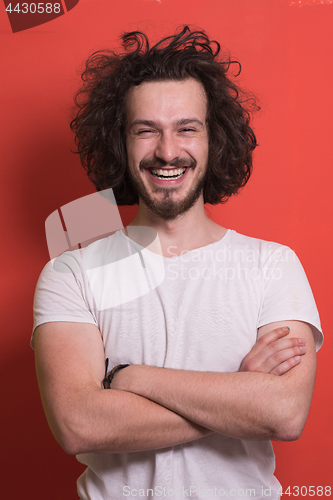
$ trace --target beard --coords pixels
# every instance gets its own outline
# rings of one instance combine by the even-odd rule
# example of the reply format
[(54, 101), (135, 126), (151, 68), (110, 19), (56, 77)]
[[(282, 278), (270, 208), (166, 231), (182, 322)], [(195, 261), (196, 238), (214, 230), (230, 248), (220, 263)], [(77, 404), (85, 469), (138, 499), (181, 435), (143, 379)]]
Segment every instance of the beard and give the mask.
[[(205, 182), (205, 174), (198, 178), (196, 183), (182, 200), (173, 200), (172, 193), (177, 191), (177, 188), (171, 188), (155, 187), (154, 193), (163, 193), (163, 198), (159, 200), (154, 200), (147, 190), (144, 184), (140, 178), (136, 178), (129, 172), (131, 182), (139, 197), (151, 213), (165, 220), (174, 220), (187, 212), (196, 202), (202, 193)], [(160, 159), (148, 160), (142, 160), (140, 163), (140, 171), (152, 167), (157, 169), (166, 166), (171, 166), (177, 168), (185, 166), (194, 170), (196, 167), (196, 162), (193, 158), (192, 160), (178, 158), (169, 163), (164, 162)], [(204, 170), (207, 171), (207, 163)]]

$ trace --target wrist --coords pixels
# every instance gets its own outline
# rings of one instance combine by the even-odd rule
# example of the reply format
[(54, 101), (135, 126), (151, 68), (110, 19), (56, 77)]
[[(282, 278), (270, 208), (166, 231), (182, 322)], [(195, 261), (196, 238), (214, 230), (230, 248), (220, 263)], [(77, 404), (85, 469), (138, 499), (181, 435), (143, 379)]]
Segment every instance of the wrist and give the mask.
[(109, 360), (110, 359), (106, 358), (105, 372), (105, 376), (102, 382), (102, 385), (104, 389), (110, 389), (112, 381), (117, 372), (118, 372), (123, 369), (130, 366), (129, 364), (119, 364), (112, 368), (110, 372), (108, 374), (108, 368)]
[(130, 390), (135, 393), (147, 399), (151, 399), (151, 389), (154, 378), (154, 372), (157, 368), (145, 365), (134, 365), (131, 375), (130, 384)]
[(119, 388), (138, 395), (147, 399), (151, 399), (153, 382), (155, 377), (157, 368), (145, 365), (131, 365), (125, 370), (121, 370), (117, 376), (117, 384), (119, 381)]
[[(125, 369), (121, 369), (116, 370), (112, 379), (111, 389), (120, 390), (134, 393), (138, 395), (142, 395), (140, 392), (140, 369), (142, 365), (128, 365)], [(124, 365), (117, 365), (120, 366), (126, 366)]]

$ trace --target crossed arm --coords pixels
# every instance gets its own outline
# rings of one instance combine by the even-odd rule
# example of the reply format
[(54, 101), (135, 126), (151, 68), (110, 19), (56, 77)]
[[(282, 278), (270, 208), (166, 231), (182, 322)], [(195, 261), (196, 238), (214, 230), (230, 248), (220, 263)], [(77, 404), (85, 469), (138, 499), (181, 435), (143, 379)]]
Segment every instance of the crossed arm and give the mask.
[[(286, 322), (267, 325), (258, 330), (258, 342), (243, 360), (238, 373), (219, 373), (176, 370), (137, 365), (131, 366), (117, 373), (113, 381), (111, 390), (101, 389), (101, 381), (104, 375), (104, 351), (99, 330), (90, 324), (59, 323), (42, 324), (35, 332), (36, 368), (44, 409), (51, 428), (57, 440), (68, 453), (141, 451), (162, 448), (195, 440), (216, 432), (239, 438), (292, 440), (298, 438), (303, 428), (310, 404), (315, 374), (316, 359), (312, 333), (309, 326), (300, 322)], [(290, 332), (280, 329), (286, 325), (290, 325)], [(306, 342), (298, 342), (300, 337)]]

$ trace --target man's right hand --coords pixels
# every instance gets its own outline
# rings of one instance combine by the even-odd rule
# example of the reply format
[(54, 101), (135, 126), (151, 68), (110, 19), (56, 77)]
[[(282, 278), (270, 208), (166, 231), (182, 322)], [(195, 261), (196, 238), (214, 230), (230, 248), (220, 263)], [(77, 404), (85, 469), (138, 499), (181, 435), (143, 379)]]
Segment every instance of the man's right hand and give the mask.
[(251, 350), (243, 359), (238, 371), (241, 372), (247, 371), (269, 373), (276, 375), (282, 375), (301, 362), (301, 356), (306, 353), (306, 348), (304, 339), (294, 338), (283, 338), (290, 333), (289, 327), (284, 328), (278, 328), (262, 335), (257, 341)]

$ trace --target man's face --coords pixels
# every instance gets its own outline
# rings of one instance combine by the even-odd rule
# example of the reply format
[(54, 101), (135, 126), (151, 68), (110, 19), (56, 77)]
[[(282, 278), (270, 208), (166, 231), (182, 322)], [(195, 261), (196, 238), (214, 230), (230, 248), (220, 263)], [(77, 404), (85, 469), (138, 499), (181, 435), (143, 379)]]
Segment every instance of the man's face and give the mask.
[(126, 100), (127, 118), (126, 138), (129, 172), (140, 199), (152, 213), (166, 220), (171, 220), (188, 211), (200, 198), (203, 204), (202, 189), (207, 168), (208, 152), (208, 134), (206, 122), (207, 100), (203, 86), (193, 78), (181, 81), (146, 82), (129, 90)]

